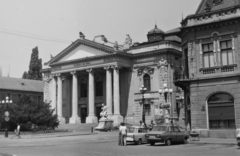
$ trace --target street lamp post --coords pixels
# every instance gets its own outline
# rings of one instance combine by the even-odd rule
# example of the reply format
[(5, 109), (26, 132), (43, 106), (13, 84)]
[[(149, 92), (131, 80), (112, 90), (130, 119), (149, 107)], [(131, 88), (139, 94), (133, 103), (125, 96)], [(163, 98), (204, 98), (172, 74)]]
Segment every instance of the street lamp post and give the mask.
[(142, 87), (139, 89), (142, 95), (142, 108), (143, 106), (142, 115), (142, 122), (143, 122), (145, 127), (146, 127), (145, 118), (145, 109), (144, 100), (145, 102), (144, 95), (145, 91), (146, 93), (147, 88), (143, 87), (145, 86), (143, 84)]
[(0, 104), (4, 105), (5, 103), (6, 105), (5, 117), (6, 125), (5, 134), (5, 138), (9, 137), (8, 136), (8, 127), (9, 115), (8, 108), (8, 104), (11, 104), (12, 103), (12, 99), (11, 101), (7, 95), (6, 100), (4, 100), (0, 101)]
[[(160, 105), (160, 109), (161, 108), (168, 110), (168, 111), (171, 117), (173, 114), (173, 106), (172, 108), (170, 100), (173, 90), (174, 89), (168, 88), (167, 89), (167, 84), (163, 84), (163, 88), (161, 89), (159, 89), (159, 93), (161, 97), (163, 94), (164, 98), (164, 103)], [(170, 112), (170, 108), (171, 106), (171, 110)]]

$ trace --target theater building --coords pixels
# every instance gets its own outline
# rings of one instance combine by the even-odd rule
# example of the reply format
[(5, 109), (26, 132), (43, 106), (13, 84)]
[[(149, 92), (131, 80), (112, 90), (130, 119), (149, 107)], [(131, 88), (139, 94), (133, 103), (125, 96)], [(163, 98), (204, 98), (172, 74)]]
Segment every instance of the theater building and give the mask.
[(183, 59), (183, 75), (175, 84), (181, 87), (185, 92), (185, 102), (188, 113), (188, 120), (191, 125), (192, 129), (198, 130), (202, 136), (211, 137), (236, 137), (236, 131), (240, 131), (240, 76), (240, 60), (240, 0), (202, 0), (195, 14), (187, 16), (182, 22), (182, 26), (180, 35), (182, 39)]
[[(147, 33), (148, 42), (140, 43), (136, 43), (132, 44), (132, 40), (128, 34), (124, 45), (110, 44), (104, 36), (101, 36), (103, 40), (99, 41), (86, 39), (83, 33), (80, 33), (80, 38), (75, 41), (45, 64), (46, 68), (42, 71), (45, 78), (44, 95), (44, 99), (51, 102), (52, 108), (55, 108), (55, 112), (58, 116), (62, 124), (67, 123), (97, 123), (100, 117), (102, 104), (106, 104), (109, 116), (114, 122), (114, 126), (118, 126), (120, 122), (125, 122), (137, 125), (142, 118), (143, 104), (145, 108), (146, 123), (149, 124), (150, 120), (159, 119), (159, 122), (167, 122), (166, 117), (178, 111), (177, 103), (179, 102), (181, 94), (174, 84), (174, 73), (180, 70), (181, 60), (182, 55), (180, 38), (173, 34), (181, 30), (176, 29), (166, 32), (164, 32), (156, 27)], [(167, 89), (163, 87), (163, 84), (174, 91), (167, 96), (167, 100), (171, 102), (171, 114), (164, 109), (160, 108), (160, 104), (165, 102), (164, 96), (159, 94), (159, 89)], [(139, 89), (143, 86), (147, 91), (142, 95)], [(144, 95), (144, 102), (141, 101)]]

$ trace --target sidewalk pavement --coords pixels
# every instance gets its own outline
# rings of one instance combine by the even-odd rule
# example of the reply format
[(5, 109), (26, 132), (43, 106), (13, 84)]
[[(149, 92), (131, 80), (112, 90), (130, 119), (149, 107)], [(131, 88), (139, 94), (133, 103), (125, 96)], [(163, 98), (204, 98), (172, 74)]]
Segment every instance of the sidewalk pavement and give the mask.
[[(34, 134), (20, 135), (21, 137), (21, 139), (30, 139), (45, 138), (63, 137), (70, 136), (88, 135), (90, 135), (99, 134), (95, 132), (91, 133), (92, 132), (59, 132), (57, 133), (50, 133), (38, 134)], [(8, 135), (8, 138), (11, 139), (18, 139), (18, 136), (14, 135)], [(5, 138), (5, 137), (6, 136), (2, 135), (1, 134), (0, 139)]]
[(232, 138), (200, 138), (198, 142), (197, 140), (192, 141), (189, 139), (188, 143), (191, 144), (212, 144), (227, 145), (237, 145), (237, 143), (236, 139)]

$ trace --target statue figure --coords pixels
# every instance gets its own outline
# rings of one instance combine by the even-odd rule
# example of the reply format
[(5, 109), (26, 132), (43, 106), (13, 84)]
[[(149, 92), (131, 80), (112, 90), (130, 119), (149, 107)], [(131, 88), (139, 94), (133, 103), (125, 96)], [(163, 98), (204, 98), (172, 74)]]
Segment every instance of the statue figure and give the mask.
[(107, 120), (108, 116), (107, 111), (107, 105), (106, 107), (103, 103), (102, 105), (102, 109), (101, 107), (102, 112), (100, 114), (101, 118), (106, 118)]
[(119, 46), (117, 40), (114, 44), (114, 50), (118, 50), (119, 48)]
[(125, 49), (131, 48), (130, 47), (132, 44), (132, 40), (129, 34), (127, 34), (126, 37), (126, 39), (123, 46), (124, 46), (124, 50)]

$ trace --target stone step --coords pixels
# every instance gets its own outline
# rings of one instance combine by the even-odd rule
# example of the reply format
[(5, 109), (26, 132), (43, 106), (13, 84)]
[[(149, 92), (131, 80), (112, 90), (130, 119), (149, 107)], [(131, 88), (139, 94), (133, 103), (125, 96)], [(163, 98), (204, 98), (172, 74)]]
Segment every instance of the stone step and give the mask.
[(81, 123), (77, 124), (60, 124), (57, 129), (66, 129), (76, 131), (89, 131), (90, 133), (92, 126), (93, 128), (97, 127), (98, 123), (89, 123), (83, 124), (85, 123)]

